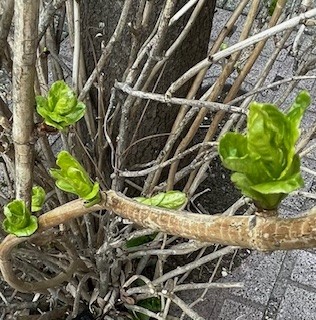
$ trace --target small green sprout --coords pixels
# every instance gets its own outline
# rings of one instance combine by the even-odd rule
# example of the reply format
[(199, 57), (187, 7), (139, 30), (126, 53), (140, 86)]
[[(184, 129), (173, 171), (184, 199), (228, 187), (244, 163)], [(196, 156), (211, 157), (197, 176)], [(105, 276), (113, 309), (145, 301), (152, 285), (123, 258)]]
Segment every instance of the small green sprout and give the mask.
[(253, 199), (258, 208), (270, 210), (276, 209), (281, 201), (291, 192), (303, 186), (304, 184), (300, 171), (300, 160), (298, 155), (295, 150), (295, 145), (300, 135), (300, 123), (305, 111), (311, 102), (310, 96), (307, 91), (303, 91), (298, 94), (294, 103), (290, 109), (286, 114), (280, 111), (275, 105), (263, 103), (252, 102), (249, 108), (249, 112), (247, 124), (247, 134), (242, 134), (229, 132), (222, 137), (219, 143), (219, 154), (225, 167), (235, 172), (232, 174), (231, 179), (243, 194)]
[(152, 197), (147, 198), (143, 197), (139, 197), (133, 198), (137, 201), (144, 204), (151, 206), (163, 207), (164, 208), (171, 209), (175, 210), (180, 208), (186, 203), (187, 199), (185, 193), (176, 190), (172, 190), (172, 191), (163, 192), (159, 193)]
[(40, 211), (42, 209), (43, 203), (44, 203), (46, 194), (44, 189), (42, 187), (38, 186), (34, 186), (32, 189), (32, 194), (31, 207), (31, 211), (34, 212)]
[(53, 83), (48, 93), (47, 97), (39, 96), (36, 97), (37, 111), (44, 119), (44, 122), (48, 125), (57, 128), (58, 130), (62, 130), (75, 123), (82, 118), (85, 112), (86, 107), (84, 103), (78, 101), (75, 93), (64, 81), (60, 80)]
[[(137, 305), (155, 313), (157, 313), (161, 311), (161, 302), (160, 298), (156, 297), (151, 297), (146, 299), (138, 301), (137, 304)], [(151, 318), (147, 315), (143, 314), (139, 312), (133, 312), (134, 316), (133, 320), (148, 320)]]
[(34, 216), (32, 216), (30, 211), (27, 207), (24, 201), (20, 200), (14, 200), (6, 205), (4, 208), (4, 212), (5, 218), (2, 224), (4, 230), (8, 233), (13, 234), (19, 237), (28, 236), (32, 235), (36, 231), (38, 227), (37, 218)]
[(78, 161), (66, 151), (62, 151), (58, 154), (56, 163), (61, 169), (50, 169), (50, 173), (52, 177), (56, 180), (56, 184), (58, 188), (64, 191), (72, 193), (85, 200), (86, 200), (86, 206), (89, 207), (95, 204), (100, 202), (99, 184), (96, 182), (93, 184), (88, 174)]
[[(139, 202), (151, 206), (155, 206), (170, 209), (176, 210), (181, 208), (182, 206), (186, 204), (187, 200), (186, 194), (182, 192), (175, 190), (164, 192), (159, 193), (152, 197), (147, 198), (145, 197), (137, 197), (133, 199)], [(126, 241), (126, 247), (129, 248), (139, 246), (149, 242), (155, 239), (157, 232), (152, 233), (154, 234), (142, 236)]]
[(224, 50), (228, 48), (228, 44), (223, 42), (220, 46), (220, 51)]
[(277, 0), (270, 0), (270, 2), (268, 8), (268, 12), (270, 16), (272, 16), (275, 10), (277, 4)]

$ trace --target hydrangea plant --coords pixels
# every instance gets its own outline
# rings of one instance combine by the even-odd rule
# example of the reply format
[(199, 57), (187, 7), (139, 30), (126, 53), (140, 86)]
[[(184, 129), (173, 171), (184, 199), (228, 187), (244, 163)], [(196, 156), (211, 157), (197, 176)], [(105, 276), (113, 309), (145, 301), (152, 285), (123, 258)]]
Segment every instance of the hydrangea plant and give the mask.
[(252, 102), (249, 108), (249, 112), (247, 124), (247, 134), (231, 133), (224, 134), (219, 143), (219, 154), (224, 166), (234, 172), (231, 177), (231, 179), (243, 194), (253, 199), (258, 208), (270, 210), (276, 209), (281, 201), (291, 192), (303, 186), (304, 183), (300, 171), (300, 160), (298, 155), (295, 150), (295, 145), (300, 135), (299, 126), (304, 113), (311, 101), (310, 96), (307, 91), (302, 91), (297, 96), (294, 103), (288, 112), (284, 113), (278, 109), (275, 105), (263, 103)]
[(88, 174), (78, 161), (67, 151), (62, 151), (58, 154), (56, 163), (60, 169), (50, 169), (50, 173), (52, 177), (56, 180), (56, 184), (58, 188), (64, 191), (72, 193), (85, 200), (86, 200), (86, 207), (91, 206), (99, 202), (101, 198), (100, 199), (99, 185), (97, 182), (93, 183), (90, 178)]
[(77, 100), (75, 93), (64, 81), (60, 80), (53, 83), (48, 93), (47, 97), (39, 96), (36, 97), (37, 111), (44, 119), (44, 122), (48, 125), (57, 128), (58, 130), (62, 130), (73, 124), (82, 118), (85, 112), (86, 107), (84, 103)]
[(19, 237), (32, 235), (38, 228), (37, 217), (31, 215), (30, 211), (27, 207), (24, 201), (20, 200), (14, 200), (6, 205), (4, 208), (4, 212), (5, 218), (2, 224), (4, 230), (8, 233), (13, 234)]

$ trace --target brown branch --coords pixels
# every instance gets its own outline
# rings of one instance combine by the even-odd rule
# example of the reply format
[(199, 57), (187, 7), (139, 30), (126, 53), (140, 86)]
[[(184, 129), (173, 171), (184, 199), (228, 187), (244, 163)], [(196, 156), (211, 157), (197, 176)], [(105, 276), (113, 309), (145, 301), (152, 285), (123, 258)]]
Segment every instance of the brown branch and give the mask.
[(54, 278), (36, 283), (30, 283), (24, 282), (16, 277), (13, 271), (11, 261), (11, 252), (14, 247), (23, 242), (40, 236), (44, 231), (94, 211), (107, 209), (144, 227), (191, 239), (195, 239), (204, 242), (214, 243), (251, 248), (262, 251), (285, 250), (295, 249), (312, 248), (316, 246), (316, 207), (310, 210), (306, 216), (302, 217), (285, 219), (276, 217), (243, 216), (202, 215), (181, 211), (181, 212), (146, 206), (128, 198), (123, 195), (112, 190), (102, 193), (103, 199), (101, 203), (86, 209), (82, 200), (75, 200), (52, 210), (39, 217), (39, 228), (35, 234), (30, 237), (19, 238), (13, 235), (8, 235), (0, 245), (0, 267), (3, 277), (11, 286), (20, 291), (33, 292), (42, 291), (48, 288), (57, 286), (68, 279), (76, 270), (74, 266), (80, 261), (74, 259), (67, 272), (61, 274)]
[(155, 207), (144, 206), (127, 198), (120, 194), (113, 191), (108, 191), (105, 205), (107, 209), (112, 211), (121, 216), (129, 219), (141, 226), (183, 237), (201, 241), (236, 246), (245, 247), (263, 251), (283, 250), (309, 248), (315, 247), (316, 243), (316, 207), (310, 210), (309, 214), (303, 217), (286, 219), (275, 217), (266, 218), (258, 216), (237, 216), (229, 217), (204, 215), (185, 212), (178, 212)]

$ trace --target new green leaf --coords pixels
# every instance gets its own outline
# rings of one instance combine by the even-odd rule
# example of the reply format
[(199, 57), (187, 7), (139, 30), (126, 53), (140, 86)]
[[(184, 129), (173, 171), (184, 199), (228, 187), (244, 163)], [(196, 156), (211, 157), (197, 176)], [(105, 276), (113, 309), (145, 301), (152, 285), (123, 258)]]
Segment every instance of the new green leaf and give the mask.
[(50, 173), (52, 177), (56, 180), (56, 184), (58, 188), (64, 191), (72, 193), (85, 200), (86, 200), (86, 206), (91, 206), (99, 202), (100, 202), (100, 198), (99, 185), (97, 182), (93, 183), (90, 178), (88, 174), (78, 161), (66, 151), (62, 151), (58, 154), (56, 163), (60, 169), (50, 169)]
[(311, 101), (308, 92), (302, 91), (298, 95), (294, 103), (288, 113), (283, 113), (275, 106), (271, 104), (252, 102), (249, 108), (249, 112), (247, 124), (247, 133), (243, 135), (238, 133), (226, 133), (221, 139), (219, 145), (219, 153), (222, 161), (225, 167), (233, 171), (231, 179), (242, 192), (245, 195), (253, 199), (259, 208), (266, 209), (275, 209), (283, 198), (291, 192), (303, 186), (303, 180), (300, 173), (300, 161), (298, 156), (295, 151), (295, 145), (300, 135), (299, 126), (304, 113)]
[(152, 197), (147, 198), (143, 197), (139, 197), (135, 198), (134, 199), (139, 202), (150, 206), (154, 206), (161, 207), (169, 209), (173, 209), (175, 210), (180, 208), (186, 203), (187, 199), (185, 193), (175, 190), (171, 190), (173, 191), (162, 192)]
[(78, 101), (75, 93), (64, 81), (60, 80), (53, 83), (48, 93), (47, 97), (39, 96), (36, 97), (37, 111), (44, 119), (44, 122), (48, 125), (56, 128), (62, 130), (71, 125), (75, 123), (82, 118), (85, 112), (86, 107), (84, 103)]
[(40, 211), (42, 209), (43, 203), (44, 203), (46, 194), (44, 189), (43, 188), (39, 186), (36, 186), (32, 188), (32, 190), (31, 211), (34, 212)]
[(32, 216), (30, 211), (27, 207), (23, 200), (14, 200), (6, 205), (4, 208), (4, 212), (5, 218), (2, 224), (4, 230), (8, 233), (13, 234), (19, 237), (32, 235), (38, 228), (37, 219), (35, 216)]

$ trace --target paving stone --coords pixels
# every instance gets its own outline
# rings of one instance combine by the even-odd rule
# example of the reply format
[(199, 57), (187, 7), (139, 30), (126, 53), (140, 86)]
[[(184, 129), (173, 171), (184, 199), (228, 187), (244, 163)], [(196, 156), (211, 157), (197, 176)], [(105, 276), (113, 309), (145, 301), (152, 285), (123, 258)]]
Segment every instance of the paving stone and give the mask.
[(291, 278), (293, 280), (306, 285), (316, 287), (316, 255), (309, 252), (303, 251), (301, 251), (298, 256), (293, 272)]
[(271, 293), (281, 267), (281, 263), (284, 257), (285, 253), (280, 251), (269, 254), (255, 252), (243, 262), (241, 266), (235, 270), (233, 274), (226, 277), (223, 281), (240, 281), (244, 282), (244, 288), (231, 290), (231, 296), (239, 296), (264, 305), (268, 302)]
[[(232, 0), (227, 0), (225, 4), (224, 9), (231, 11), (234, 11), (239, 3), (238, 1)], [(243, 11), (243, 14), (247, 14), (249, 10), (251, 4), (249, 1), (248, 3), (245, 7)]]
[[(222, 307), (221, 312), (218, 318), (219, 319), (225, 320), (229, 319), (244, 320), (254, 320), (261, 319), (263, 315), (264, 314), (260, 311), (254, 308), (238, 302), (232, 301), (234, 300), (226, 299)], [(210, 317), (206, 319), (214, 319)]]
[(211, 33), (211, 37), (210, 40), (213, 41), (215, 40), (227, 21), (230, 17), (231, 16), (231, 12), (218, 8), (216, 8), (216, 12), (214, 16)]
[[(298, 83), (298, 88), (302, 90), (306, 90), (310, 92), (311, 94), (315, 86), (315, 79), (308, 79), (304, 80), (300, 80)], [(315, 71), (314, 71), (306, 73), (306, 76), (315, 76)], [(315, 106), (312, 107), (314, 108), (309, 108), (309, 111), (315, 111)]]
[[(308, 200), (306, 197), (293, 193), (288, 196), (281, 202), (282, 206), (284, 206), (288, 209), (288, 213), (285, 212), (283, 213), (285, 217), (292, 216), (293, 216), (293, 211), (296, 215), (296, 213), (301, 213), (303, 209), (307, 206), (305, 206)], [(303, 188), (299, 190), (303, 191), (309, 192), (313, 182), (313, 177), (305, 172), (302, 172), (302, 174), (305, 184), (304, 188)]]
[[(301, 213), (301, 209), (293, 208), (289, 207), (284, 204), (285, 200), (284, 199), (278, 209), (278, 212), (281, 217), (287, 218), (291, 218), (297, 216)], [(302, 209), (303, 205), (303, 203), (301, 206)]]
[(290, 251), (287, 251), (281, 264), (281, 268), (267, 304), (264, 313), (264, 319), (275, 319), (278, 313), (279, 307), (283, 299), (285, 293), (292, 273), (298, 256), (301, 251), (299, 250), (294, 250)]
[[(268, 59), (267, 57), (261, 56), (256, 60), (251, 70), (248, 74), (245, 79), (248, 82), (252, 84), (252, 90), (254, 85), (257, 81), (261, 74), (264, 69), (266, 62), (267, 64)], [(274, 79), (277, 73), (276, 68), (272, 68), (272, 69), (269, 73), (263, 85), (261, 86), (265, 86), (269, 84), (274, 81)], [(280, 63), (276, 62), (277, 66), (278, 65)]]
[(284, 78), (288, 78), (292, 76), (293, 76), (294, 62), (294, 58), (290, 56), (286, 56), (288, 57), (280, 64), (278, 69), (277, 72), (278, 75), (283, 77)]
[(290, 285), (289, 285), (286, 291), (284, 299), (281, 304), (278, 313), (276, 320), (316, 320), (316, 293), (312, 292)]
[(276, 47), (275, 43), (274, 38), (268, 38), (266, 42), (264, 47), (261, 53), (261, 55), (265, 57), (270, 58), (272, 54), (276, 48)]

